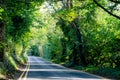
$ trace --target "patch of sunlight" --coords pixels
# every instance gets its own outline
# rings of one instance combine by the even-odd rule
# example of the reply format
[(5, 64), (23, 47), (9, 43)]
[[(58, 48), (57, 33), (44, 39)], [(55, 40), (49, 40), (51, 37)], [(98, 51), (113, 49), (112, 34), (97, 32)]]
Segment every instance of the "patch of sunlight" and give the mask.
[(0, 74), (0, 80), (5, 80), (6, 77), (4, 75)]
[(66, 63), (64, 62), (59, 63), (62, 65)]
[(97, 14), (96, 21), (98, 24), (103, 24), (101, 25), (105, 24), (103, 25), (107, 25), (106, 22), (106, 20), (105, 19), (109, 16), (101, 9), (99, 7), (96, 11), (96, 16)]
[(49, 71), (47, 72), (52, 71), (63, 72), (63, 71), (68, 72), (72, 71), (71, 70), (63, 69), (31, 69), (28, 71)]
[(9, 57), (9, 60), (11, 63), (15, 68), (16, 70), (18, 68), (15, 62), (12, 57)]
[(70, 59), (69, 56), (66, 56), (65, 59)]
[(117, 31), (113, 34), (116, 36), (116, 38), (120, 38), (120, 30)]
[(71, 78), (61, 77), (63, 78), (59, 77), (51, 77), (49, 78), (44, 79), (36, 78), (28, 78), (28, 80), (101, 80), (99, 79), (90, 79), (78, 78)]
[(12, 65), (16, 70), (18, 67), (16, 63), (13, 58), (8, 54), (10, 53), (7, 53), (6, 52), (5, 57), (8, 61), (8, 63)]

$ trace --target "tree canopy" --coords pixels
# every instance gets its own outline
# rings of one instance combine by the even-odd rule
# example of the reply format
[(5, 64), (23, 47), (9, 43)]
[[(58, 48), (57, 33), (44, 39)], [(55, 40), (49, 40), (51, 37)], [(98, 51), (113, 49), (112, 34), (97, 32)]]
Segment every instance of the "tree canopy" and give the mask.
[[(118, 0), (0, 0), (0, 60), (3, 61), (9, 62), (10, 61), (6, 57), (10, 56), (11, 57), (17, 61), (22, 63), (25, 57), (26, 53), (31, 54), (36, 56), (40, 56), (57, 63), (63, 64), (69, 67), (76, 65), (80, 65), (85, 66), (91, 65), (100, 67), (104, 68), (105, 67), (110, 67), (114, 68), (119, 67), (120, 61), (120, 26), (119, 28), (120, 22), (119, 23), (120, 17), (120, 1)], [(13, 64), (12, 61), (11, 64)]]

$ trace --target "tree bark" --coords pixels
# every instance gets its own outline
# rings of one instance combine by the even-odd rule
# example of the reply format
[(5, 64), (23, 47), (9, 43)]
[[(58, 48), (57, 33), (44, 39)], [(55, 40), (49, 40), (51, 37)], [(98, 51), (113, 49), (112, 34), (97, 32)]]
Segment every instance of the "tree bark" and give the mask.
[(79, 43), (80, 43), (78, 47), (78, 52), (80, 56), (81, 62), (83, 65), (87, 65), (86, 61), (85, 56), (83, 53), (83, 49), (82, 40), (81, 36), (82, 37), (81, 33), (76, 24), (77, 24), (75, 21), (75, 19), (72, 23), (74, 30), (75, 28), (77, 38)]
[(0, 23), (0, 61), (3, 62), (4, 58), (4, 45), (5, 33), (5, 29), (4, 24), (1, 20)]
[(73, 7), (72, 0), (67, 0), (67, 8), (70, 9)]

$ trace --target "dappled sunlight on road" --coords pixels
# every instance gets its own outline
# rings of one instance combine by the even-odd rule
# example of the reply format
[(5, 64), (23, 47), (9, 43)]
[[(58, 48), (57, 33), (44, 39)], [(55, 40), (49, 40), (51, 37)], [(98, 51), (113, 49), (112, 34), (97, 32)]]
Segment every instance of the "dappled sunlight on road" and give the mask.
[(28, 72), (27, 79), (28, 80), (105, 80), (101, 77), (100, 77), (93, 75), (80, 71), (69, 69), (64, 67), (60, 65), (54, 64), (46, 61), (41, 58), (35, 57), (29, 57), (30, 68)]

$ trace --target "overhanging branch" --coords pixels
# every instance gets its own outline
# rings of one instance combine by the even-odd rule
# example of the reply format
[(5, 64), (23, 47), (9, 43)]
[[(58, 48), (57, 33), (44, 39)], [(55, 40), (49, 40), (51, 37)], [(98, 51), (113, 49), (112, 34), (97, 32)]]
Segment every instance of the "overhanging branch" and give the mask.
[(113, 0), (109, 0), (109, 1), (120, 4), (120, 1)]
[[(118, 16), (109, 11), (101, 5), (95, 0), (93, 0), (95, 4), (96, 4), (105, 11), (112, 16), (118, 19), (120, 19), (120, 16)], [(111, 0), (113, 1), (115, 0)]]

